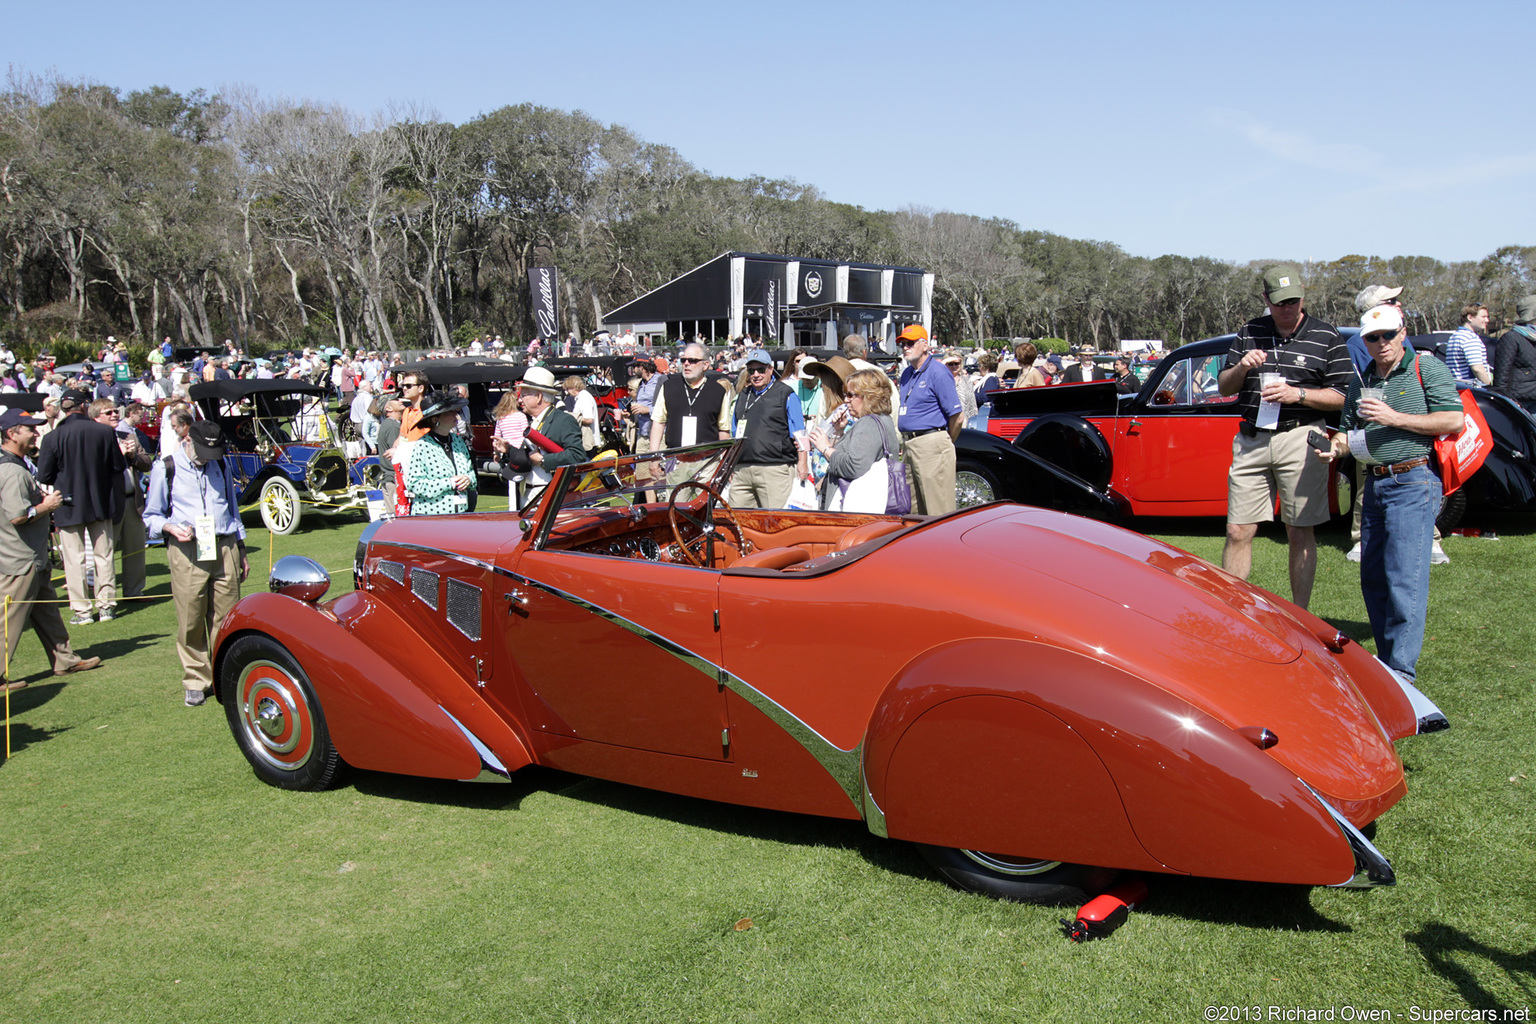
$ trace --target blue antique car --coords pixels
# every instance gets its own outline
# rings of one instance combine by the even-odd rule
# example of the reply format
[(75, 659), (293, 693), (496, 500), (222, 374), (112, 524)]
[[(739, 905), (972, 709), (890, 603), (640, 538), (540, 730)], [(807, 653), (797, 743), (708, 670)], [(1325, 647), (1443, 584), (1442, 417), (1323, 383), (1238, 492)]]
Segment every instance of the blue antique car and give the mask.
[(326, 389), (310, 383), (284, 379), (234, 379), (193, 384), (188, 393), (203, 417), (222, 424), (230, 450), (226, 458), (240, 487), (241, 507), (257, 504), (265, 527), (282, 536), (296, 530), (304, 505), (323, 515), (367, 509), (368, 491), (384, 487), (383, 470), (375, 455), (351, 460), (343, 452), (337, 430), (326, 405)]

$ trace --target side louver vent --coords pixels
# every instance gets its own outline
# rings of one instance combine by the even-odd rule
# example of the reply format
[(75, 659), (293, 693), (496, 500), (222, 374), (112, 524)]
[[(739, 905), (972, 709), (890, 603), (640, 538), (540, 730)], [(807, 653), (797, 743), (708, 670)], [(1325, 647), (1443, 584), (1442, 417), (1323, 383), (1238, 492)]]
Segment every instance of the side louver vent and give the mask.
[(413, 594), (430, 608), (434, 610), (438, 609), (438, 574), (418, 567), (412, 567), (411, 572), (411, 587)]
[(378, 572), (399, 584), (404, 584), (405, 569), (403, 563), (392, 561), (381, 560), (378, 564)]
[(479, 641), (481, 637), (481, 589), (453, 578), (448, 578), (446, 587), (447, 621), (472, 641)]

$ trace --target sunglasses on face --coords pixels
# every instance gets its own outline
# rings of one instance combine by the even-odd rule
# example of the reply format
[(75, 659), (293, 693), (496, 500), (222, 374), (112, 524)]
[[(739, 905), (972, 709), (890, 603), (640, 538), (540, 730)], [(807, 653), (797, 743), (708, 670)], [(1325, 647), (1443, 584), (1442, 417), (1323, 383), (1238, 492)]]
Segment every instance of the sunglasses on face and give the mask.
[(1390, 331), (1392, 332), (1377, 333), (1364, 335), (1362, 339), (1369, 344), (1385, 344), (1390, 342), (1397, 337), (1398, 331)]
[(679, 363), (694, 365), (693, 364), (705, 363), (709, 360), (702, 358), (679, 357)]
[(1271, 305), (1278, 307), (1293, 307), (1298, 306), (1301, 302), (1301, 298), (1293, 298), (1285, 300), (1271, 303)]

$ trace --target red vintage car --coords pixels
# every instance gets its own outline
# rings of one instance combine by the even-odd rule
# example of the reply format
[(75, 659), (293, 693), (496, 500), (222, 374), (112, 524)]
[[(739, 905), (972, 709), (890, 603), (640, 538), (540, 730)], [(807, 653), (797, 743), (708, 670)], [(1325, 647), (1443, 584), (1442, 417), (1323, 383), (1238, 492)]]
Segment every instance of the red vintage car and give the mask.
[(355, 591), (321, 603), (330, 580), (317, 563), (292, 555), (276, 563), (270, 592), (245, 597), (219, 627), (215, 687), (236, 741), (260, 778), (279, 787), (316, 790), (336, 784), (347, 767), (457, 780), (499, 781), (532, 764), (713, 800), (860, 821), (877, 835), (917, 843), (942, 875), (964, 887), (1020, 900), (1073, 901), (1105, 884), (1116, 869), (1326, 886), (1392, 884), (1392, 866), (1360, 831), (1407, 792), (1394, 742), (1446, 722), (1419, 693), (1327, 623), (1176, 548), (1101, 522), (1003, 502), (932, 518), (730, 508), (721, 496), (738, 450), (734, 441), (566, 467), (523, 512), (397, 519), (367, 526), (356, 551)]
[[(957, 496), (961, 504), (978, 504), (1015, 493), (1014, 477), (1038, 476), (1038, 467), (1026, 464), (1021, 451), (1064, 471), (1117, 506), (1123, 516), (1225, 516), (1233, 440), (1240, 422), (1236, 396), (1221, 396), (1215, 383), (1233, 336), (1229, 335), (1184, 345), (1158, 362), (1137, 394), (1120, 394), (1113, 381), (992, 392), (993, 408), (986, 435), (965, 430), (957, 451)], [(1351, 473), (1330, 473), (1330, 505), (1337, 515), (1351, 510)]]

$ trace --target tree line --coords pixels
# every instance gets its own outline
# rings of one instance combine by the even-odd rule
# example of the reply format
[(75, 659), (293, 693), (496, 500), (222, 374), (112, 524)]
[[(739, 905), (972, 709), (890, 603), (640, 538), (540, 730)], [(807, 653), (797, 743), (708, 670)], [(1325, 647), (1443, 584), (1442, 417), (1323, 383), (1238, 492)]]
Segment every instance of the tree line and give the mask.
[[(586, 115), (518, 103), (456, 125), (410, 107), (366, 118), (339, 106), (261, 98), (256, 93), (180, 94), (162, 87), (139, 91), (13, 74), (0, 101), (0, 335), (13, 347), (32, 349), (66, 338), (126, 337), (212, 347), (228, 337), (247, 347), (344, 346), (389, 350), (449, 347), (481, 332), (525, 339), (533, 333), (525, 275), (531, 266), (552, 265), (560, 270), (564, 329), (588, 335), (607, 311), (728, 250), (921, 267), (936, 274), (935, 327), (940, 338), (1055, 337), (1112, 349), (1120, 339), (1161, 339), (1167, 346), (1228, 331), (1259, 311), (1257, 265), (1198, 257), (1130, 255), (1114, 244), (1025, 229), (1007, 220), (916, 208), (878, 212), (827, 200), (811, 185), (760, 177), (736, 179), (708, 175), (673, 150)], [(1339, 323), (1354, 322), (1353, 294), (1368, 283), (1401, 284), (1417, 332), (1455, 327), (1464, 302), (1482, 301), (1505, 323), (1517, 297), (1536, 291), (1536, 247), (1506, 246), (1479, 261), (1446, 264), (1426, 256), (1350, 256), (1302, 265), (1312, 312)]]

